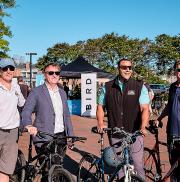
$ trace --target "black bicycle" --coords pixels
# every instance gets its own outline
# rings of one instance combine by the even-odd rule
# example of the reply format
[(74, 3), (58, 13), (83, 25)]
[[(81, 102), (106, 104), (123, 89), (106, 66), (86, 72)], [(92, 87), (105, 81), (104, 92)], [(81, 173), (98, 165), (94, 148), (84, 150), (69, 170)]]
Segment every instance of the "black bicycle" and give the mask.
[(42, 178), (46, 178), (48, 182), (74, 182), (74, 179), (71, 173), (65, 169), (64, 170), (63, 164), (64, 150), (67, 146), (67, 143), (62, 145), (62, 153), (59, 153), (58, 148), (59, 145), (62, 144), (61, 140), (71, 140), (72, 143), (79, 141), (82, 141), (87, 139), (85, 137), (71, 136), (67, 136), (61, 137), (44, 132), (40, 131), (38, 131), (37, 136), (41, 138), (46, 139), (47, 135), (48, 136), (52, 138), (48, 141), (40, 141), (35, 143), (43, 143), (40, 149), (40, 153), (32, 157), (32, 147), (33, 143), (31, 134), (30, 139), (28, 151), (28, 160), (26, 161), (23, 153), (19, 149), (17, 162), (14, 174), (10, 177), (10, 181), (13, 182), (27, 182), (38, 181), (42, 179)]
[[(169, 179), (169, 178), (180, 163), (180, 158), (173, 164), (167, 173), (164, 176), (162, 175), (163, 171), (163, 167), (162, 169), (163, 164), (161, 162), (160, 156), (160, 152), (159, 145), (167, 146), (167, 143), (160, 141), (159, 140), (159, 134), (158, 127), (155, 125), (154, 120), (150, 120), (149, 125), (150, 126), (146, 128), (154, 135), (155, 139), (155, 143), (152, 149), (150, 149), (146, 147), (144, 149), (144, 168), (146, 177), (146, 181), (148, 182), (152, 181), (157, 182), (163, 182)], [(173, 141), (172, 144), (179, 142), (180, 144), (180, 137), (173, 137), (172, 140)], [(161, 125), (162, 128), (162, 123), (160, 123)], [(171, 147), (175, 147), (174, 145)]]
[[(99, 141), (101, 145), (101, 152), (100, 150), (101, 155), (100, 158), (96, 158), (91, 154), (84, 155), (80, 161), (79, 166), (78, 178), (78, 182), (105, 182), (105, 181), (111, 182), (116, 181), (116, 182), (120, 181), (129, 182), (144, 182), (144, 181), (139, 175), (138, 176), (134, 170), (133, 162), (130, 155), (130, 151), (129, 148), (131, 144), (135, 142), (137, 136), (142, 135), (142, 133), (138, 131), (132, 134), (126, 132), (121, 128), (104, 128), (104, 132), (108, 132), (109, 131), (113, 133), (119, 133), (123, 135), (124, 137), (119, 141), (115, 144), (113, 146), (104, 148), (104, 144), (103, 133), (99, 133), (101, 137)], [(109, 167), (114, 168), (113, 173), (108, 176), (106, 181), (105, 177), (105, 165), (108, 165)], [(116, 145), (121, 146), (121, 153), (118, 157), (113, 149)], [(118, 173), (120, 169), (123, 169), (125, 175), (123, 179), (119, 180), (118, 179)], [(97, 128), (92, 128), (92, 132), (97, 133)]]

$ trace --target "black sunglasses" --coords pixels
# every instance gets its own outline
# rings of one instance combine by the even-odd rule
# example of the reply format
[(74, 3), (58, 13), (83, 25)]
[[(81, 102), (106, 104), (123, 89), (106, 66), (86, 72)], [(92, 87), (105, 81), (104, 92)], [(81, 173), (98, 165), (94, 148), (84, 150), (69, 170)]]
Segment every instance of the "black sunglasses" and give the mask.
[(58, 76), (59, 74), (60, 76), (60, 71), (48, 71), (44, 73), (47, 73), (49, 75), (54, 75), (54, 74)]
[(179, 72), (180, 72), (180, 68), (177, 68), (176, 71)]
[(130, 69), (128, 70), (132, 70), (132, 66), (125, 66), (121, 65), (120, 68), (120, 69), (125, 70)]
[(15, 67), (13, 66), (10, 66), (10, 65), (3, 68), (0, 69), (4, 72), (8, 71), (9, 68), (10, 71), (14, 71), (15, 69)]

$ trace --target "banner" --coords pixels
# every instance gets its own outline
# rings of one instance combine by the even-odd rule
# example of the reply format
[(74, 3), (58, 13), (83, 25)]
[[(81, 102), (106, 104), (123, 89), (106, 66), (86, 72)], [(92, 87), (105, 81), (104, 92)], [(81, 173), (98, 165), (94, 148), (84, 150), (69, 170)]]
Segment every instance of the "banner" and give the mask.
[(96, 73), (90, 73), (86, 74), (81, 74), (81, 114), (82, 116), (95, 117), (96, 115), (96, 109), (97, 89), (97, 81), (96, 79), (97, 77)]

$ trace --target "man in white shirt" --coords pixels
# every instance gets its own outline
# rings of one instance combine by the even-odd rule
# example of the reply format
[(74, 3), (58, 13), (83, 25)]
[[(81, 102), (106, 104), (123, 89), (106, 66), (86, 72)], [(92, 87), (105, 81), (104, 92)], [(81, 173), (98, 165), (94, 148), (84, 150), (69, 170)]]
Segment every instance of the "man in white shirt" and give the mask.
[(13, 60), (8, 58), (0, 58), (0, 117), (1, 115), (0, 124), (0, 182), (8, 182), (9, 180), (9, 175), (14, 173), (14, 171), (17, 158), (18, 150), (18, 146), (17, 142), (18, 136), (18, 129), (20, 122), (20, 118), (17, 106), (21, 107), (25, 104), (25, 100), (20, 90), (20, 88), (18, 84), (14, 82), (12, 82), (12, 79), (14, 74), (15, 66)]

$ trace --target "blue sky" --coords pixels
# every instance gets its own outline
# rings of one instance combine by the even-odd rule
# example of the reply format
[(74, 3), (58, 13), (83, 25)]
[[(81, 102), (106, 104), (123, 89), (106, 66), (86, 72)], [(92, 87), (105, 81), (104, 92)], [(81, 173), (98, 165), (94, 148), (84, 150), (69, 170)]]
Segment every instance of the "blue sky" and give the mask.
[(10, 56), (18, 55), (23, 57), (28, 60), (30, 58), (24, 53), (31, 52), (36, 52), (38, 56), (33, 56), (33, 62), (36, 62), (37, 59), (47, 53), (47, 48), (52, 47), (54, 44), (59, 43), (66, 42), (70, 44), (74, 44), (80, 40), (86, 40), (90, 38), (97, 38), (103, 36), (104, 34), (114, 32), (120, 35), (125, 35), (131, 38), (138, 38), (142, 39), (146, 37), (152, 40), (157, 36), (164, 33), (173, 36), (180, 33), (180, 0), (17, 0), (17, 7), (7, 12), (11, 13), (11, 18), (6, 18), (5, 23), (10, 26), (13, 34), (13, 38), (9, 39), (11, 52), (9, 52)]

